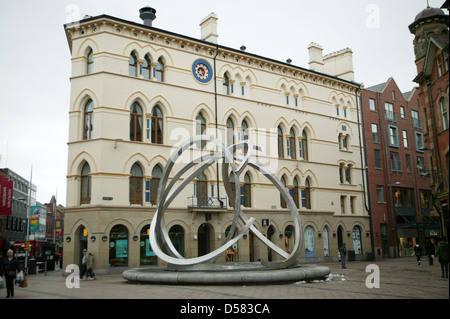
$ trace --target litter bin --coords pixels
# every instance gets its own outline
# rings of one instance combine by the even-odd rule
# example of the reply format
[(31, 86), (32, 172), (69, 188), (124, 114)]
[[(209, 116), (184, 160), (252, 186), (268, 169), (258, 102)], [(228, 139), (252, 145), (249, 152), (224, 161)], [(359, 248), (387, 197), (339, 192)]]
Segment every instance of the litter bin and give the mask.
[(28, 260), (28, 275), (31, 274), (36, 274), (36, 259), (34, 258), (32, 258)]
[(354, 261), (356, 260), (355, 255), (355, 251), (353, 250), (348, 250), (348, 261)]

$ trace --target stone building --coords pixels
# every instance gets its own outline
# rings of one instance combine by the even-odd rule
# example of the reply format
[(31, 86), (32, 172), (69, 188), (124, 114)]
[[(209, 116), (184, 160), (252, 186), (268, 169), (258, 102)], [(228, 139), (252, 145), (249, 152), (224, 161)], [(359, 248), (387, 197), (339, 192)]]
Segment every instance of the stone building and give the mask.
[[(227, 146), (247, 138), (264, 148), (264, 152), (252, 153), (279, 178), (290, 191), (301, 215), (305, 236), (305, 243), (301, 258), (304, 262), (337, 258), (339, 244), (344, 242), (359, 258), (370, 251), (370, 235), (369, 218), (364, 202), (365, 185), (360, 143), (359, 96), (360, 85), (354, 82), (351, 50), (347, 49), (323, 57), (319, 45), (312, 44), (315, 50), (310, 62), (311, 67), (321, 63), (330, 67), (315, 71), (247, 52), (218, 44), (217, 16), (211, 13), (201, 23), (201, 40), (157, 28), (152, 24), (156, 11), (147, 7), (141, 10), (142, 24), (106, 15), (90, 17), (65, 26), (72, 62), (67, 181), (67, 197), (64, 231), (64, 265), (79, 264), (84, 247), (96, 256), (96, 269), (101, 270), (119, 266), (136, 267), (161, 264), (149, 246), (148, 231), (156, 206), (156, 194), (159, 177), (174, 147), (187, 138), (200, 133), (216, 136)], [(233, 211), (225, 194), (220, 170), (212, 166), (182, 191), (166, 212), (165, 222), (174, 246), (187, 258), (203, 255), (222, 245), (233, 218)], [(249, 166), (240, 177), (241, 206), (245, 214), (256, 218), (255, 226), (272, 241), (286, 250), (292, 249), (294, 241), (290, 213), (275, 187), (263, 176)], [(251, 261), (280, 258), (249, 233), (221, 257), (219, 261)], [(171, 172), (171, 177), (187, 162), (211, 150), (209, 145), (201, 143)], [(345, 68), (339, 64), (340, 57), (346, 60)]]

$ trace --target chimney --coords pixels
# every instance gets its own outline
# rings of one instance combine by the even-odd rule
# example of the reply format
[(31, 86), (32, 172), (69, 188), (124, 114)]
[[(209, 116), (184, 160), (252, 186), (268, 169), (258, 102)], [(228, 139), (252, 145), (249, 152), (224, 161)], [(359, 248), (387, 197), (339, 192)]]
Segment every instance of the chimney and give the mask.
[(218, 16), (212, 12), (207, 16), (207, 17), (202, 20), (200, 24), (201, 30), (201, 39), (205, 41), (211, 42), (217, 44), (218, 42), (217, 25)]
[(145, 7), (144, 7), (139, 10), (140, 14), (139, 18), (140, 17), (143, 21), (143, 24), (147, 26), (152, 26), (152, 22), (155, 18), (156, 20), (156, 10), (148, 6), (147, 6)]
[(309, 55), (309, 61), (310, 69), (313, 70), (323, 73), (324, 71), (323, 52), (322, 54), (323, 49), (319, 44), (311, 42), (308, 47)]
[(325, 65), (324, 69), (325, 73), (350, 81), (354, 81), (354, 75), (352, 51), (350, 48), (346, 48), (339, 51), (328, 54), (323, 57), (323, 60)]

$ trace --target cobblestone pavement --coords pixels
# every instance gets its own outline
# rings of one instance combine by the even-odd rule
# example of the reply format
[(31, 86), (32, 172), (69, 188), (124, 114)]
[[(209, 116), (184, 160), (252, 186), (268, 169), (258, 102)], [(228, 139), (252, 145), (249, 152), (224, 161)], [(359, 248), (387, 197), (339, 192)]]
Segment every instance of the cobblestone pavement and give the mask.
[[(422, 262), (423, 267), (418, 268), (415, 258), (407, 258), (381, 259), (373, 262), (363, 261), (347, 262), (347, 269), (341, 269), (340, 263), (319, 263), (330, 268), (331, 272), (329, 279), (320, 281), (288, 283), (289, 284), (219, 286), (199, 285), (162, 285), (129, 283), (122, 278), (121, 272), (112, 273), (103, 275), (97, 275), (96, 280), (81, 280), (79, 288), (67, 288), (66, 283), (68, 277), (62, 276), (62, 270), (50, 271), (46, 274), (28, 275), (28, 288), (16, 287), (14, 300), (19, 299), (168, 299), (191, 300), (200, 299), (234, 300), (238, 303), (240, 299), (257, 301), (267, 299), (440, 299), (449, 299), (449, 278), (441, 278), (440, 263), (436, 260), (431, 267), (426, 260)], [(377, 267), (379, 271), (379, 287), (368, 288), (367, 283), (371, 286), (377, 285), (376, 274)], [(6, 294), (6, 289), (0, 289), (0, 296), (2, 300)]]

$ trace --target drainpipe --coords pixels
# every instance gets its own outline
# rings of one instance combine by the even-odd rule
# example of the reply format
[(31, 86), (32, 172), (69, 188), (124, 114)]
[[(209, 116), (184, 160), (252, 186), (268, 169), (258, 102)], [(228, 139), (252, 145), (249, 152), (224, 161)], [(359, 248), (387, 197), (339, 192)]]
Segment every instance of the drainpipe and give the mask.
[[(364, 129), (364, 120), (362, 103), (362, 99), (361, 92), (362, 94), (361, 86), (355, 91), (355, 96), (357, 111), (358, 117), (357, 115), (358, 126), (360, 154), (361, 164), (362, 184), (364, 193), (363, 198), (364, 206), (367, 211), (369, 215), (370, 234), (371, 241), (372, 257), (367, 259), (375, 261), (375, 252), (373, 232), (373, 222), (371, 209), (370, 188), (366, 191), (365, 180), (366, 178), (368, 186), (370, 185), (367, 165), (366, 166), (367, 156), (366, 143)], [(361, 124), (359, 119), (359, 110), (358, 99), (361, 106)], [(361, 136), (363, 136), (362, 141), (364, 149), (364, 158), (363, 155), (361, 141)], [(361, 125), (363, 126), (362, 135), (361, 132)], [(368, 198), (366, 202), (366, 192)], [(360, 94), (358, 98), (358, 90)]]
[[(218, 110), (217, 91), (217, 87), (216, 66), (216, 59), (218, 55), (218, 45), (216, 45), (216, 53), (213, 59), (214, 63), (213, 62), (214, 72), (214, 89), (215, 109), (215, 121), (216, 139), (218, 139), (218, 123), (217, 114)], [(219, 165), (217, 161), (216, 164), (216, 172), (217, 192), (217, 196), (219, 203), (220, 201), (221, 206), (223, 206), (223, 204), (220, 200), (219, 176)], [(218, 151), (218, 147), (216, 145), (216, 152)]]

